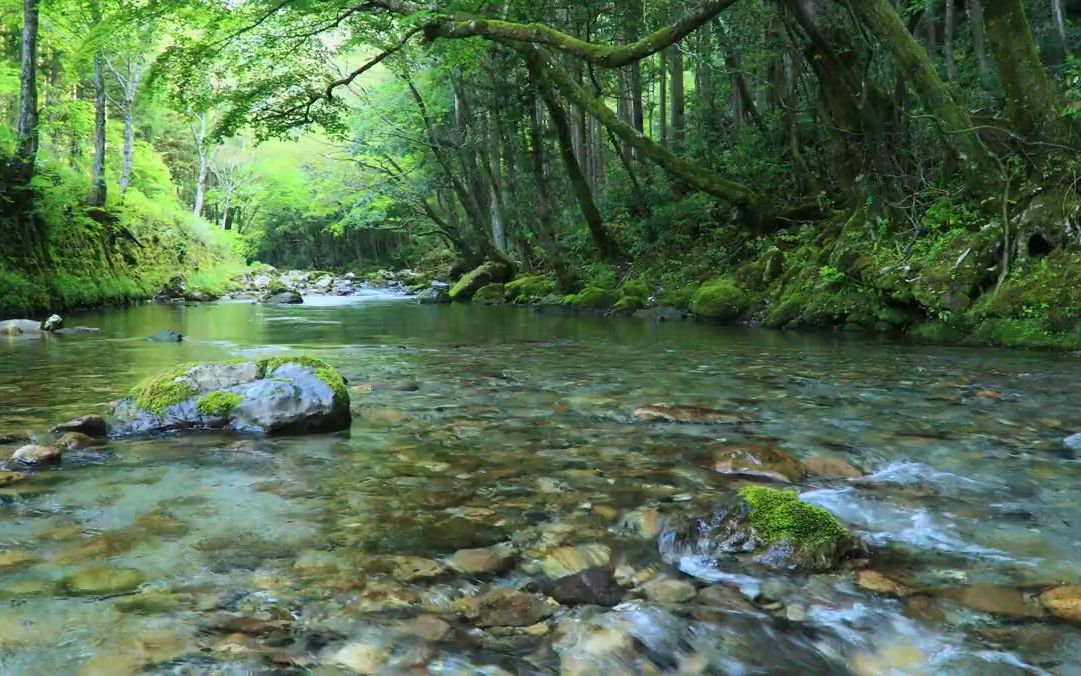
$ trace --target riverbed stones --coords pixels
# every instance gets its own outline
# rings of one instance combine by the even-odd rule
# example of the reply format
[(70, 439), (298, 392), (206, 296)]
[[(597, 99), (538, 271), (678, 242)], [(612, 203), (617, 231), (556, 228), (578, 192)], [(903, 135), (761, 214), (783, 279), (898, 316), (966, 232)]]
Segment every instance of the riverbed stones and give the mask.
[(664, 404), (655, 404), (648, 406), (640, 407), (634, 411), (634, 417), (638, 420), (644, 422), (662, 422), (686, 424), (735, 424), (746, 421), (746, 417), (741, 414), (692, 406), (683, 406)]
[(1065, 585), (1048, 590), (1039, 596), (1039, 600), (1052, 615), (1060, 619), (1081, 623), (1081, 585)]
[(54, 433), (77, 433), (96, 438), (105, 438), (108, 434), (108, 424), (104, 417), (99, 415), (88, 415), (54, 426), (51, 431)]
[(867, 591), (899, 597), (904, 597), (912, 594), (912, 590), (906, 586), (889, 578), (885, 575), (877, 571), (871, 570), (861, 570), (856, 573), (855, 582), (858, 587)]
[(625, 591), (615, 581), (613, 571), (608, 568), (592, 568), (557, 580), (546, 590), (549, 596), (564, 605), (594, 605), (608, 607), (616, 606), (623, 598)]
[(181, 366), (139, 385), (115, 409), (119, 434), (134, 435), (196, 430), (220, 430), (251, 433), (282, 434), (333, 432), (348, 428), (351, 422), (349, 394), (342, 376), (325, 361), (310, 356), (283, 356), (262, 359)]
[(723, 585), (715, 585), (699, 590), (695, 598), (695, 603), (715, 610), (745, 612), (753, 612), (757, 609), (743, 594), (736, 589)]
[(689, 602), (697, 596), (697, 588), (691, 583), (685, 580), (676, 579), (664, 576), (659, 576), (642, 585), (641, 590), (650, 601), (663, 604), (680, 604)]
[(480, 627), (529, 627), (549, 617), (559, 608), (558, 604), (546, 597), (506, 588), (499, 588), (477, 596), (460, 599), (452, 605), (456, 613)]
[(55, 465), (61, 463), (61, 451), (58, 447), (31, 444), (23, 446), (17, 449), (11, 457), (12, 460), (18, 463), (29, 466), (38, 466)]
[(14, 549), (0, 551), (0, 573), (10, 572), (27, 566), (34, 562), (38, 561), (38, 557), (30, 552), (24, 550)]
[(747, 564), (752, 563), (783, 571), (824, 572), (838, 568), (842, 562), (862, 552), (862, 544), (828, 511), (801, 501), (796, 493), (757, 485), (750, 485), (741, 489), (736, 497), (719, 505), (712, 515), (681, 524), (661, 537), (671, 537), (670, 550), (719, 559), (728, 558)]
[(104, 443), (102, 439), (92, 437), (88, 435), (76, 432), (68, 432), (61, 436), (54, 444), (63, 451), (73, 451), (86, 449), (102, 445)]
[(68, 591), (74, 594), (85, 595), (110, 595), (128, 592), (137, 588), (147, 580), (146, 574), (136, 568), (115, 567), (100, 565), (93, 565), (78, 570), (64, 578), (64, 584)]
[(960, 605), (973, 610), (990, 614), (1014, 618), (1030, 618), (1042, 616), (1042, 609), (1039, 604), (1033, 603), (1019, 590), (1011, 587), (984, 585), (973, 585), (966, 587), (949, 590), (943, 593), (943, 597)]
[(801, 481), (806, 475), (807, 469), (797, 458), (776, 447), (763, 445), (724, 445), (713, 452), (713, 469), (719, 473), (763, 478), (783, 483), (791, 483)]
[(5, 487), (24, 481), (29, 478), (30, 475), (22, 472), (18, 472), (0, 471), (0, 487)]
[(807, 471), (811, 474), (827, 479), (842, 480), (862, 477), (864, 473), (843, 459), (835, 456), (815, 456), (805, 460), (804, 465)]
[(611, 549), (603, 544), (595, 543), (571, 547), (561, 547), (548, 552), (535, 566), (551, 580), (560, 579), (591, 568), (610, 565)]
[(434, 580), (446, 572), (446, 568), (439, 562), (421, 557), (413, 556), (398, 556), (393, 559), (394, 569), (393, 574), (396, 579), (402, 582), (413, 582)]
[(495, 574), (507, 570), (513, 563), (513, 558), (505, 551), (499, 548), (494, 547), (490, 548), (460, 549), (447, 559), (447, 566), (460, 573), (470, 575)]

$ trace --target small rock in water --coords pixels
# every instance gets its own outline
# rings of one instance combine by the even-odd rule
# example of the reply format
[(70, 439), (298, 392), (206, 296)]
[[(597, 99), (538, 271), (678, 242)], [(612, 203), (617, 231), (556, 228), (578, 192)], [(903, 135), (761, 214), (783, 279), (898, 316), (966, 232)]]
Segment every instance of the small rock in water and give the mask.
[(262, 301), (267, 304), (288, 305), (296, 305), (303, 304), (303, 299), (301, 295), (294, 291), (288, 291), (269, 296)]
[(12, 460), (21, 464), (33, 466), (44, 465), (53, 465), (61, 463), (61, 453), (60, 449), (54, 447), (37, 445), (27, 445), (20, 448), (11, 456)]
[(423, 580), (431, 580), (437, 578), (446, 572), (445, 566), (436, 561), (416, 556), (399, 556), (394, 559), (395, 568), (393, 574), (396, 579), (402, 582), (413, 582)]
[(1030, 603), (1023, 593), (1015, 588), (984, 585), (974, 585), (968, 587), (946, 591), (942, 596), (962, 606), (981, 612), (1010, 617), (1023, 618), (1038, 617), (1042, 615), (1042, 609), (1036, 604)]
[(1067, 585), (1054, 588), (1040, 595), (1039, 600), (1050, 613), (1058, 618), (1074, 622), (1081, 622), (1081, 585)]
[(697, 588), (688, 581), (665, 577), (658, 577), (642, 585), (642, 591), (650, 601), (665, 604), (676, 604), (687, 603), (697, 596)]
[(514, 560), (496, 548), (481, 548), (479, 549), (465, 549), (459, 550), (447, 560), (448, 566), (460, 573), (473, 575), (499, 573), (507, 569)]
[(103, 444), (103, 440), (76, 432), (68, 432), (59, 438), (56, 443), (57, 447), (65, 451), (74, 451), (99, 446)]
[(563, 547), (550, 551), (539, 563), (539, 569), (550, 579), (560, 579), (591, 568), (609, 565), (611, 557), (611, 548), (601, 544), (590, 544), (574, 547)]
[(400, 623), (395, 627), (400, 631), (426, 641), (434, 642), (442, 640), (451, 630), (451, 625), (443, 620), (432, 615), (422, 615)]
[(25, 480), (31, 475), (20, 472), (6, 472), (0, 471), (0, 487), (8, 486)]
[(804, 465), (809, 473), (828, 479), (845, 479), (862, 477), (864, 473), (843, 459), (832, 456), (815, 456), (805, 460)]
[(797, 482), (806, 477), (806, 468), (797, 458), (775, 447), (756, 445), (731, 445), (722, 447), (713, 454), (713, 469), (719, 473), (761, 477), (785, 483)]
[(146, 581), (147, 577), (142, 571), (132, 568), (101, 566), (89, 566), (73, 573), (64, 579), (65, 585), (70, 592), (75, 594), (96, 595), (108, 595), (122, 593), (134, 590)]
[(617, 605), (622, 599), (625, 591), (615, 581), (612, 571), (607, 568), (594, 568), (557, 580), (548, 591), (549, 595), (561, 604), (570, 605), (578, 605), (583, 604), (610, 607)]
[(53, 314), (44, 321), (41, 326), (41, 330), (47, 332), (53, 332), (63, 328), (63, 320), (59, 315)]
[(70, 432), (83, 434), (95, 438), (103, 438), (107, 436), (108, 432), (108, 426), (106, 421), (101, 415), (87, 415), (56, 426), (50, 430), (54, 433), (61, 433)]
[(746, 417), (741, 415), (722, 411), (690, 406), (677, 406), (662, 404), (656, 404), (639, 408), (634, 413), (634, 417), (640, 421), (647, 422), (665, 422), (689, 424), (734, 424), (746, 421)]
[(183, 335), (174, 331), (166, 330), (149, 336), (147, 339), (154, 342), (172, 342), (179, 343), (183, 341)]
[(549, 599), (524, 592), (507, 589), (496, 589), (483, 595), (457, 600), (453, 606), (457, 613), (481, 627), (505, 626), (522, 627), (531, 626), (552, 615), (559, 606)]
[(9, 572), (38, 561), (38, 557), (27, 551), (21, 550), (7, 550), (5, 551), (0, 551), (0, 572)]
[(664, 519), (658, 510), (653, 508), (639, 509), (627, 513), (622, 519), (621, 528), (645, 540), (650, 540), (658, 536), (664, 528)]
[(715, 609), (745, 612), (753, 612), (757, 609), (740, 591), (724, 585), (714, 585), (700, 590), (695, 599), (696, 603)]
[(345, 645), (333, 655), (331, 662), (335, 665), (343, 667), (355, 673), (372, 675), (383, 673), (384, 668), (392, 653), (390, 646), (382, 643), (370, 642), (358, 642)]
[(1063, 441), (1064, 445), (1071, 450), (1077, 451), (1081, 451), (1081, 432), (1067, 437)]
[(902, 584), (898, 583), (879, 572), (871, 570), (862, 570), (857, 573), (855, 580), (857, 586), (868, 591), (902, 597), (910, 595), (913, 591)]

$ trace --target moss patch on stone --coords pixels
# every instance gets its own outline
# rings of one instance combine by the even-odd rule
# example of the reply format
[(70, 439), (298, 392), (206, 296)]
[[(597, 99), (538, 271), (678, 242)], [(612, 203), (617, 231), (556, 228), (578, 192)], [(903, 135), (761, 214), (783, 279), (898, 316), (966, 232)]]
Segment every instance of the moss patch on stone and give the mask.
[(738, 494), (751, 508), (750, 520), (756, 531), (767, 541), (776, 542), (786, 539), (812, 545), (826, 544), (847, 536), (847, 530), (831, 513), (824, 509), (801, 501), (795, 492), (751, 485), (740, 489)]
[(168, 408), (191, 398), (195, 393), (189, 384), (179, 379), (198, 364), (188, 363), (177, 367), (162, 375), (151, 378), (141, 383), (131, 390), (130, 395), (134, 397), (136, 406), (160, 415)]
[(473, 298), (473, 302), (486, 303), (499, 303), (503, 302), (505, 295), (505, 285), (500, 283), (490, 284), (480, 289)]
[(735, 279), (726, 276), (713, 279), (703, 284), (697, 291), (692, 299), (690, 309), (696, 314), (703, 317), (719, 320), (732, 320), (745, 315), (750, 311), (752, 303), (749, 294), (741, 288)]
[(555, 292), (557, 283), (549, 277), (541, 275), (533, 275), (520, 277), (505, 285), (505, 298), (511, 302), (524, 302), (545, 297)]
[(331, 388), (336, 398), (348, 400), (348, 391), (345, 380), (337, 370), (324, 360), (307, 355), (300, 355), (296, 356), (285, 356), (266, 358), (258, 361), (260, 377), (265, 378), (269, 376), (279, 367), (289, 364), (294, 364), (311, 369), (316, 376)]
[(197, 403), (197, 409), (200, 414), (208, 416), (219, 417), (226, 416), (243, 401), (243, 397), (237, 393), (222, 391), (218, 391), (209, 394), (201, 398)]
[(576, 294), (567, 295), (564, 299), (564, 304), (583, 309), (607, 309), (612, 307), (618, 300), (614, 291), (594, 286), (587, 286), (583, 290)]
[(512, 273), (506, 266), (500, 263), (489, 261), (480, 266), (463, 276), (451, 289), (449, 293), (452, 300), (456, 302), (470, 302), (479, 290), (491, 284), (505, 282), (511, 277)]

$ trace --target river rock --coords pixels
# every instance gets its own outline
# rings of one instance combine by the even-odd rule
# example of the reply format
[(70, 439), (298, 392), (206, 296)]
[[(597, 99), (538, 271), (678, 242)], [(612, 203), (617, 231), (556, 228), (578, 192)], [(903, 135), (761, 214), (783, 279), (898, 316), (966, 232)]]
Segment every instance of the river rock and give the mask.
[(537, 568), (551, 580), (560, 579), (591, 568), (610, 565), (611, 549), (603, 544), (588, 544), (574, 547), (563, 547), (552, 550), (537, 563)]
[(706, 606), (711, 609), (718, 610), (744, 612), (753, 612), (757, 609), (740, 591), (724, 585), (715, 585), (701, 589), (694, 600), (699, 605)]
[(559, 606), (548, 598), (515, 590), (500, 588), (488, 592), (482, 595), (458, 600), (453, 605), (455, 612), (480, 627), (508, 626), (519, 627), (531, 626), (552, 615)]
[(1040, 595), (1039, 600), (1052, 615), (1058, 618), (1074, 622), (1081, 622), (1081, 585), (1066, 585), (1051, 589)]
[(54, 433), (75, 432), (95, 438), (105, 438), (108, 433), (108, 426), (106, 420), (101, 415), (87, 415), (56, 426), (50, 430)]
[(494, 548), (465, 549), (459, 550), (452, 555), (447, 561), (449, 567), (460, 573), (472, 575), (485, 574), (493, 574), (503, 572), (512, 565), (513, 559), (501, 550)]
[(692, 316), (687, 312), (674, 307), (662, 306), (653, 308), (649, 308), (636, 311), (633, 316), (636, 318), (657, 322), (674, 322), (688, 320)]
[(428, 288), (417, 294), (417, 300), (422, 304), (447, 304), (452, 302), (449, 292), (450, 286), (443, 282), (433, 282)]
[(147, 339), (153, 342), (169, 342), (178, 343), (183, 341), (183, 335), (177, 332), (169, 330), (165, 330), (149, 336)]
[(10, 572), (26, 566), (39, 560), (37, 556), (25, 550), (10, 549), (8, 550), (0, 551), (0, 573)]
[(17, 449), (11, 457), (12, 460), (21, 464), (33, 466), (44, 465), (53, 465), (61, 463), (61, 452), (59, 448), (48, 446), (36, 445), (30, 444)]
[(450, 289), (449, 294), (453, 302), (470, 302), (480, 289), (491, 284), (510, 282), (514, 273), (507, 265), (489, 260), (465, 275)]
[(688, 581), (664, 577), (657, 577), (642, 585), (641, 590), (650, 601), (663, 604), (680, 604), (689, 602), (697, 596), (697, 588)]
[(68, 432), (60, 437), (54, 444), (63, 451), (71, 451), (80, 450), (102, 445), (104, 443), (102, 439), (95, 438), (88, 435), (76, 432)]
[(132, 591), (141, 585), (147, 580), (147, 576), (138, 569), (96, 565), (80, 569), (64, 578), (64, 583), (69, 592), (76, 594), (89, 595), (109, 595)]
[(439, 641), (445, 638), (450, 632), (452, 628), (449, 623), (433, 615), (422, 615), (396, 624), (396, 629), (401, 632), (431, 642)]
[(1063, 441), (1064, 445), (1071, 450), (1076, 451), (1081, 451), (1081, 433), (1077, 433), (1067, 437)]
[(403, 582), (412, 582), (435, 579), (442, 575), (446, 572), (446, 568), (438, 562), (433, 560), (414, 556), (399, 556), (394, 558), (394, 577)]
[(836, 569), (843, 561), (863, 552), (863, 545), (828, 511), (801, 501), (794, 492), (753, 485), (742, 488), (736, 497), (719, 505), (713, 515), (672, 526), (661, 536), (663, 556), (671, 564), (686, 554), (715, 559), (734, 559), (745, 564), (755, 563), (775, 570), (821, 572)]
[(119, 434), (148, 434), (188, 430), (223, 430), (254, 433), (308, 433), (340, 431), (349, 427), (351, 420), (349, 394), (343, 378), (334, 368), (322, 360), (305, 356), (284, 356), (257, 360), (184, 366), (139, 385), (115, 409)]
[(1030, 602), (1022, 592), (1014, 588), (988, 585), (975, 585), (967, 587), (950, 590), (943, 593), (943, 597), (967, 608), (981, 612), (1015, 618), (1027, 618), (1038, 617), (1042, 615), (1042, 608), (1037, 604)]
[(713, 467), (715, 471), (724, 474), (731, 474), (764, 478), (784, 483), (798, 482), (806, 477), (806, 468), (797, 458), (775, 447), (760, 445), (726, 445), (714, 452)]
[(563, 605), (594, 605), (608, 607), (613, 607), (621, 601), (624, 595), (624, 591), (616, 582), (612, 571), (608, 568), (593, 568), (560, 579), (554, 582), (548, 590), (548, 595)]
[(665, 422), (687, 424), (734, 424), (746, 421), (746, 417), (739, 414), (704, 408), (688, 406), (678, 406), (663, 404), (657, 404), (636, 409), (633, 416), (638, 420), (645, 422)]
[(846, 479), (862, 477), (864, 473), (843, 459), (832, 456), (815, 456), (805, 460), (804, 465), (808, 473), (828, 479)]
[(392, 654), (392, 648), (389, 644), (374, 641), (350, 643), (338, 650), (331, 658), (332, 664), (342, 667), (354, 673), (370, 675), (384, 673), (384, 668)]
[(8, 486), (25, 480), (31, 475), (20, 472), (14, 472), (0, 471), (0, 487)]
[(27, 319), (13, 319), (0, 322), (0, 335), (10, 336), (29, 335), (40, 335), (42, 332), (40, 322)]
[(268, 296), (263, 301), (264, 303), (271, 304), (286, 305), (303, 304), (303, 298), (297, 291), (287, 291)]
[(908, 596), (913, 593), (911, 589), (893, 580), (879, 572), (872, 570), (862, 570), (857, 572), (855, 579), (856, 585), (862, 589), (877, 593), (887, 594), (893, 596), (903, 597)]
[(47, 332), (53, 332), (57, 331), (63, 327), (63, 320), (58, 314), (53, 314), (45, 320), (41, 325), (41, 330)]

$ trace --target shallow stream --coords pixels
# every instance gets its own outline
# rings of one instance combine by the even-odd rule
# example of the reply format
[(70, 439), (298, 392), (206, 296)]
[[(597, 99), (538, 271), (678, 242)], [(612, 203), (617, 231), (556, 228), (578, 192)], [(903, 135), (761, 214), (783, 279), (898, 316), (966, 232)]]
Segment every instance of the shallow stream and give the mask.
[[(1081, 582), (1081, 465), (1061, 441), (1081, 428), (1077, 396), (1081, 362), (1075, 355), (916, 347), (849, 336), (818, 336), (687, 324), (560, 316), (513, 308), (423, 306), (374, 296), (279, 307), (236, 303), (115, 309), (66, 318), (102, 333), (42, 340), (0, 339), (0, 433), (34, 433), (81, 414), (100, 412), (143, 379), (177, 363), (295, 352), (323, 357), (350, 381), (354, 421), (350, 435), (269, 439), (202, 435), (119, 441), (66, 455), (62, 466), (0, 489), (0, 674), (490, 673), (1081, 674), (1081, 629), (1044, 614), (1034, 597), (1052, 585)], [(863, 479), (807, 479), (798, 486), (804, 500), (828, 508), (863, 537), (873, 552), (871, 566), (916, 591), (901, 598), (859, 588), (851, 571), (814, 575), (768, 574), (674, 548), (664, 529), (683, 518), (705, 518), (744, 481), (713, 472), (707, 449), (721, 441), (775, 445), (802, 459), (831, 455), (863, 470)], [(546, 553), (560, 546), (587, 558), (602, 553), (624, 588), (620, 605), (495, 609), (513, 621), (483, 622), (460, 601), (499, 588), (543, 591)], [(730, 425), (643, 423), (634, 419), (635, 408), (660, 402), (729, 411), (744, 421)], [(134, 593), (76, 595), (64, 580), (84, 570), (139, 570), (145, 580)], [(463, 549), (490, 547), (509, 561), (493, 574), (422, 569)], [(186, 334), (181, 345), (144, 340), (162, 329)], [(671, 594), (643, 592), (652, 578), (672, 581)], [(698, 592), (720, 585), (724, 595)]]

